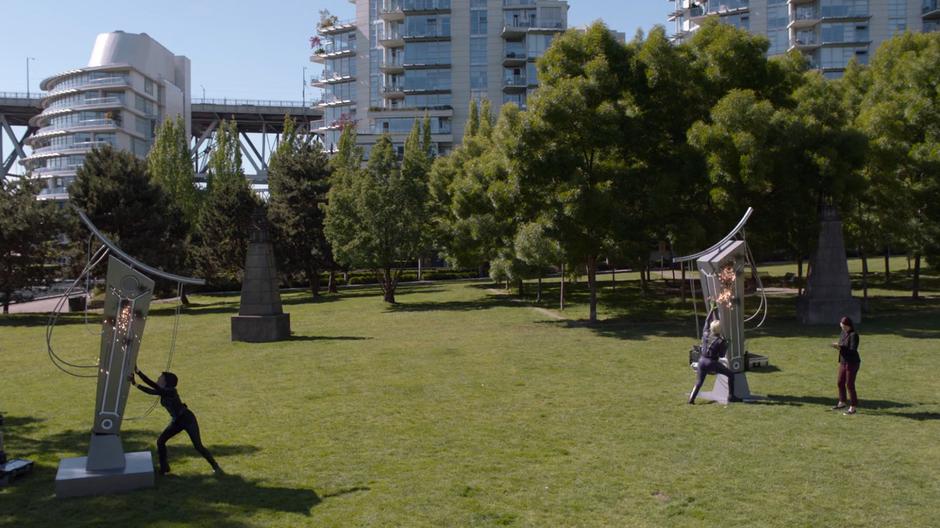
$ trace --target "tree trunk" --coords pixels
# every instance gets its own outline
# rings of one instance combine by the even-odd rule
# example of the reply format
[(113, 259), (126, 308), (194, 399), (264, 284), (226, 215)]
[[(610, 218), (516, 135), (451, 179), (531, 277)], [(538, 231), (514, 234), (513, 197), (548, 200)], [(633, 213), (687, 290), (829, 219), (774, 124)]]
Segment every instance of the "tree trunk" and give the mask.
[(7, 296), (3, 303), (3, 314), (9, 314), (9, 296)]
[(190, 304), (190, 300), (189, 302), (188, 296), (184, 291), (180, 297), (180, 303), (185, 306), (189, 306)]
[(565, 274), (566, 268), (563, 262), (561, 265), (560, 290), (560, 310), (564, 312), (565, 306)]
[(384, 294), (384, 301), (391, 304), (395, 304), (395, 285), (393, 282), (391, 268), (387, 267), (383, 269), (382, 279), (383, 283), (382, 283)]
[(642, 292), (647, 292), (647, 277), (645, 271), (645, 267), (644, 269), (641, 265), (640, 269), (641, 289)]
[(611, 269), (612, 284), (611, 287), (612, 291), (616, 289), (616, 270), (615, 266), (612, 266)]
[(542, 275), (540, 274), (538, 278), (537, 287), (537, 297), (536, 302), (539, 303), (541, 302), (542, 290)]
[(485, 264), (481, 263), (478, 267), (478, 277), (481, 278), (485, 278)]
[(517, 278), (518, 296), (521, 298), (525, 297), (524, 296), (524, 280), (521, 278)]
[(348, 271), (343, 271), (343, 280), (345, 285), (348, 286), (350, 282), (349, 274)]
[(318, 299), (320, 296), (320, 275), (318, 269), (312, 268), (307, 271), (311, 292), (314, 299)]
[(686, 270), (684, 262), (682, 266), (681, 277), (680, 292), (682, 303), (686, 302), (687, 298), (686, 283)]
[(596, 272), (597, 266), (596, 257), (592, 256), (588, 258), (587, 267), (588, 282), (590, 293), (590, 305), (589, 318), (590, 322), (597, 322), (597, 287)]
[(420, 281), (422, 280), (422, 259), (419, 257), (417, 260), (417, 280)]
[(338, 289), (336, 277), (336, 269), (331, 269), (329, 273), (328, 286), (328, 293), (334, 294), (338, 293)]
[(890, 247), (888, 247), (885, 254), (884, 258), (885, 268), (885, 280), (886, 286), (890, 281), (890, 257), (891, 253), (890, 251)]
[(861, 258), (862, 262), (862, 280), (863, 294), (862, 309), (867, 311), (868, 307), (868, 276), (869, 270), (868, 266), (867, 257), (863, 250), (859, 248), (859, 254)]
[(921, 256), (918, 252), (914, 257), (914, 268), (912, 288), (912, 299), (919, 299), (920, 279), (921, 260)]
[(797, 261), (798, 272), (797, 276), (798, 296), (802, 296), (803, 292), (803, 286), (802, 288), (803, 278), (803, 261), (802, 257), (798, 256)]

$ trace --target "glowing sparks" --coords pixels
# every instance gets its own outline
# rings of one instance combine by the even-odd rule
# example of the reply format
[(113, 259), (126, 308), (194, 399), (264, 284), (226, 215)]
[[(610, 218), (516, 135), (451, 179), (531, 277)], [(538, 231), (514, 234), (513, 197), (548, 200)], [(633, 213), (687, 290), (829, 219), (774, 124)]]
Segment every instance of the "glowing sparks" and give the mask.
[(727, 265), (718, 273), (718, 280), (721, 286), (721, 289), (715, 301), (726, 308), (731, 309), (736, 279), (736, 273), (732, 265)]
[(123, 304), (118, 315), (115, 327), (116, 331), (124, 335), (128, 334), (132, 318), (132, 312), (130, 304)]

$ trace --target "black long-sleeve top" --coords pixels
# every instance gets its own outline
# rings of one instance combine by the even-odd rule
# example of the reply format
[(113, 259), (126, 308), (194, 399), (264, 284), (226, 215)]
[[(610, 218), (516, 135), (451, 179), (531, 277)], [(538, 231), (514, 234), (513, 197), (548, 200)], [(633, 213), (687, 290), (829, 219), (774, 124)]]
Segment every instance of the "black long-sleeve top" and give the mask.
[(859, 335), (854, 330), (843, 331), (839, 340), (839, 363), (861, 363), (860, 356), (858, 352), (859, 340)]
[(167, 411), (173, 420), (177, 419), (188, 407), (182, 402), (178, 393), (175, 387), (170, 388), (162, 387), (141, 372), (136, 373), (148, 387), (137, 385), (138, 389), (150, 395), (155, 395), (160, 397), (160, 403)]

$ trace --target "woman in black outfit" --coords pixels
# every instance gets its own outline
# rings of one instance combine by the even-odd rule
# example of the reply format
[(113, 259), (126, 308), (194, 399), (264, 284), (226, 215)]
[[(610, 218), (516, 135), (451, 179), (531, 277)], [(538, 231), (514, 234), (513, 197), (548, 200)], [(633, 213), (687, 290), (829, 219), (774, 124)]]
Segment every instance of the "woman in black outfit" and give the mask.
[(832, 410), (838, 410), (846, 407), (846, 390), (850, 398), (848, 409), (844, 414), (851, 415), (856, 413), (858, 402), (855, 382), (861, 361), (858, 351), (859, 341), (859, 336), (854, 327), (852, 320), (848, 317), (844, 317), (840, 320), (841, 334), (839, 341), (830, 345), (839, 351), (839, 367), (837, 384), (839, 393), (839, 400)]
[(171, 418), (170, 423), (158, 438), (157, 443), (161, 475), (171, 472), (167, 460), (167, 453), (166, 442), (174, 436), (185, 430), (189, 436), (195, 448), (209, 463), (216, 474), (222, 474), (221, 469), (209, 451), (204, 446), (201, 441), (199, 426), (194, 414), (181, 400), (176, 389), (178, 379), (176, 375), (170, 372), (163, 372), (155, 383), (139, 370), (135, 368), (135, 373), (148, 387), (137, 385), (132, 376), (131, 382), (140, 390), (148, 394), (159, 396), (161, 405), (167, 410)]

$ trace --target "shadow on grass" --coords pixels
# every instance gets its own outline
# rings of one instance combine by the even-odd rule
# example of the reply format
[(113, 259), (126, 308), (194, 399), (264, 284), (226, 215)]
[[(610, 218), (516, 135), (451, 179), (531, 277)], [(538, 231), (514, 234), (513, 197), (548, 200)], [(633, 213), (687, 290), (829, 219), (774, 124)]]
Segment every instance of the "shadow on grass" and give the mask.
[(25, 528), (56, 526), (96, 526), (201, 525), (228, 528), (246, 528), (257, 525), (249, 519), (253, 514), (264, 511), (299, 515), (309, 517), (313, 508), (323, 501), (313, 489), (271, 486), (236, 474), (216, 475), (176, 475), (157, 478), (155, 488), (139, 490), (120, 495), (58, 499), (51, 493), (57, 468), (38, 464), (32, 474), (17, 482), (5, 496), (3, 518), (14, 526)]
[[(830, 407), (834, 405), (836, 400), (835, 396), (821, 397), (823, 396), (803, 396), (783, 395), (767, 394), (767, 399), (757, 402), (763, 404), (800, 406), (805, 405), (816, 405), (826, 407)], [(870, 409), (882, 409), (905, 408), (914, 406), (916, 404), (899, 402), (887, 400), (873, 400), (861, 399), (859, 405), (861, 408)]]
[[(40, 420), (20, 416), (5, 418), (5, 440), (7, 445), (16, 447), (17, 453), (31, 453), (35, 454), (54, 453), (64, 456), (80, 456), (85, 454), (89, 445), (90, 431), (67, 430), (39, 438), (35, 437), (34, 433)], [(260, 448), (250, 445), (225, 444), (213, 445), (213, 438), (222, 438), (221, 434), (203, 426), (203, 439), (214, 456), (221, 459), (231, 456), (259, 453)], [(121, 432), (121, 439), (125, 452), (154, 450), (158, 432), (136, 429), (126, 429)], [(200, 454), (194, 450), (187, 435), (178, 435), (168, 443), (170, 460), (189, 458), (201, 458)]]
[(595, 323), (585, 320), (546, 320), (536, 321), (536, 324), (551, 326), (566, 329), (587, 329), (600, 336), (625, 340), (643, 340), (653, 337), (690, 337), (690, 345), (695, 342), (695, 337), (688, 324), (684, 326), (680, 320), (674, 324), (670, 323), (636, 322), (623, 318), (599, 321)]
[(339, 341), (350, 341), (369, 340), (373, 339), (372, 337), (356, 336), (314, 336), (292, 335), (287, 338), (287, 341), (297, 341), (301, 342), (308, 341), (328, 341), (332, 340)]
[(423, 302), (412, 303), (414, 302), (397, 303), (386, 307), (385, 312), (420, 312), (443, 311), (454, 311), (461, 312), (490, 309), (504, 307), (521, 307), (526, 305), (508, 299), (493, 297), (479, 300), (467, 301)]
[(923, 421), (940, 420), (940, 413), (934, 412), (915, 412), (911, 413), (897, 412), (887, 412), (882, 414), (904, 418), (905, 418), (917, 421)]

